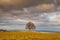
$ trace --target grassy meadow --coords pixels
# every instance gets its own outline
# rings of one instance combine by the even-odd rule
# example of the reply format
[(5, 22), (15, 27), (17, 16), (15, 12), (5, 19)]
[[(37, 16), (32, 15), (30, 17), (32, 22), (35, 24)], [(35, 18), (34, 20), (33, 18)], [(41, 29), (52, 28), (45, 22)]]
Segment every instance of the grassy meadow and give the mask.
[(60, 40), (60, 33), (58, 32), (52, 32), (54, 33), (50, 32), (39, 32), (27, 31), (18, 31), (16, 32), (0, 32), (0, 40)]

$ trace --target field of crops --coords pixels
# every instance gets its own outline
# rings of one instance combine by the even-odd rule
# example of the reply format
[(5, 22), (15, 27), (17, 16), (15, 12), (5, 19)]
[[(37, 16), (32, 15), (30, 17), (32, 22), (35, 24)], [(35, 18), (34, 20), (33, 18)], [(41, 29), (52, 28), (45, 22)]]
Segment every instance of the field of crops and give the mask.
[(0, 40), (60, 40), (60, 33), (52, 33), (46, 32), (48, 33), (43, 32), (39, 32), (27, 31), (18, 31), (16, 32), (0, 32)]

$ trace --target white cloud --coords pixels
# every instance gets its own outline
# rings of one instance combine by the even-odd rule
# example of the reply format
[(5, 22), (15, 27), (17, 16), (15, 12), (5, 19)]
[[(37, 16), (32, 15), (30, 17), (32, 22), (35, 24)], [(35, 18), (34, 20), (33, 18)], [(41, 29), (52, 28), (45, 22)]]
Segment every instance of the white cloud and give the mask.
[(60, 22), (60, 16), (56, 16), (52, 18), (50, 18), (50, 21), (56, 21)]

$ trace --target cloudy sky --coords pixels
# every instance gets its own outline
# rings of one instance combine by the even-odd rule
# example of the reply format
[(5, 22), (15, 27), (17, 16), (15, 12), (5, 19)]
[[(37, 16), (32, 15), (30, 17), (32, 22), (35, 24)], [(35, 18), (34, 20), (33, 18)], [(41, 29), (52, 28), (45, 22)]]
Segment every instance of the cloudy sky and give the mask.
[[(25, 27), (26, 23), (31, 22), (33, 22), (35, 24), (36, 28), (36, 30), (40, 30), (49, 31), (60, 31), (60, 26), (59, 28), (60, 24), (60, 4), (59, 6), (60, 0), (56, 1), (52, 0), (54, 1), (50, 0), (0, 0), (0, 29), (13, 30), (25, 30)], [(28, 20), (28, 21), (27, 22), (27, 20)]]

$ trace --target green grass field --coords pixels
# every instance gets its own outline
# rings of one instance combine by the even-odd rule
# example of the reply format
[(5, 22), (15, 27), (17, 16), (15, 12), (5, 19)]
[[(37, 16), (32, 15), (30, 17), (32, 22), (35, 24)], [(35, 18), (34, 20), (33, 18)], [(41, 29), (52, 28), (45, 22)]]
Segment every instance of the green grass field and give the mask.
[(16, 32), (0, 32), (0, 40), (60, 40), (60, 33), (53, 33), (45, 32), (47, 33), (43, 32), (39, 32), (27, 31), (18, 31)]

